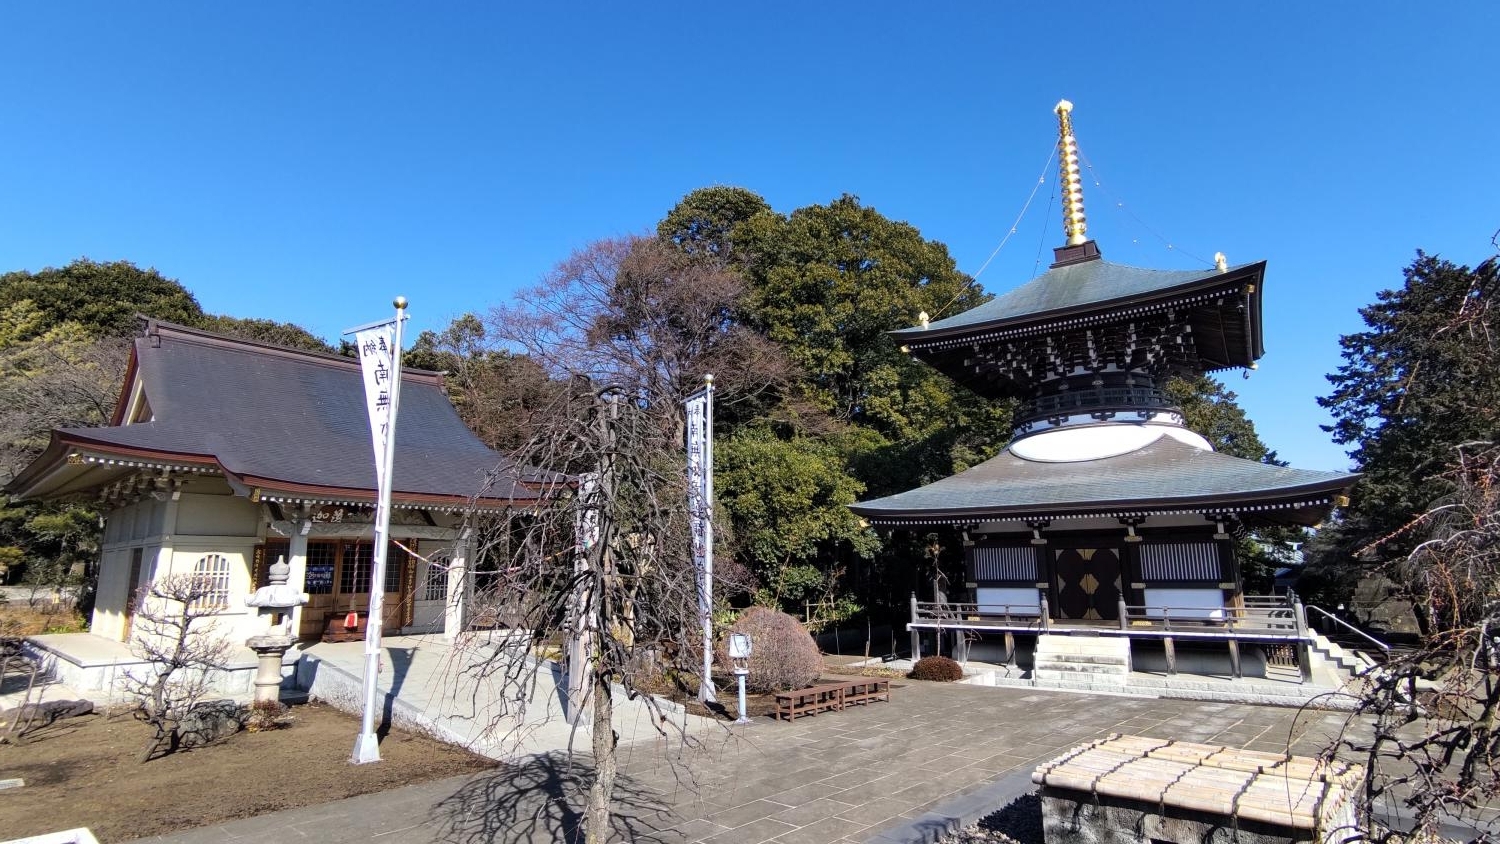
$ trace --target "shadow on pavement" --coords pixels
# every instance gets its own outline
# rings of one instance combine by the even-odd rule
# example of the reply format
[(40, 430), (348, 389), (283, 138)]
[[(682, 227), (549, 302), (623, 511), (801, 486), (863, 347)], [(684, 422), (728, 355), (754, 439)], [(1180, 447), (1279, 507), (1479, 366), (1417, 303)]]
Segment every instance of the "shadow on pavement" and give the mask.
[[(571, 757), (559, 752), (533, 757), (475, 777), (431, 810), (431, 818), (438, 827), (438, 840), (447, 844), (487, 844), (491, 842), (582, 842), (587, 790), (593, 776), (586, 757)], [(617, 777), (612, 800), (611, 839), (623, 841), (664, 842), (681, 840), (669, 828), (677, 823), (666, 801), (622, 773)]]

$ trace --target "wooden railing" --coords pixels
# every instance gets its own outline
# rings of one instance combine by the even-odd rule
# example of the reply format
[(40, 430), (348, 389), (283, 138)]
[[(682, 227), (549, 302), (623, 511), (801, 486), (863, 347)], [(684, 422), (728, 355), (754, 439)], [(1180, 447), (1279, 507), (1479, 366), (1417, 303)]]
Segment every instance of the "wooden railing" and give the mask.
[(1010, 625), (1019, 624), (1044, 628), (1048, 611), (1045, 597), (1037, 604), (934, 602), (922, 602), (912, 598), (912, 621), (960, 625), (982, 624), (986, 622)]
[(1306, 626), (1304, 611), (1300, 604), (1290, 604), (1278, 596), (1245, 596), (1244, 606), (1227, 606), (1218, 608), (1151, 606), (1131, 606), (1120, 600), (1118, 607), (1120, 630), (1196, 631), (1200, 632), (1215, 631), (1244, 634), (1282, 634), (1305, 638)]

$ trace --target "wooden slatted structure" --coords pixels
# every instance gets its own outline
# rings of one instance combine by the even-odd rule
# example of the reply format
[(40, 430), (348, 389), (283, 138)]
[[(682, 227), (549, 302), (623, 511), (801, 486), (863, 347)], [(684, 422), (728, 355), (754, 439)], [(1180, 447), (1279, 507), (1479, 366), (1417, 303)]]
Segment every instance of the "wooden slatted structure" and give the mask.
[(1275, 837), (1287, 840), (1342, 840), (1354, 821), (1354, 806), (1365, 773), (1361, 765), (1137, 736), (1113, 735), (1078, 747), (1036, 769), (1032, 779), (1047, 793), (1079, 795), (1083, 804), (1153, 807), (1163, 818), (1182, 810), (1223, 818), (1227, 826), (1247, 822), (1286, 831)]

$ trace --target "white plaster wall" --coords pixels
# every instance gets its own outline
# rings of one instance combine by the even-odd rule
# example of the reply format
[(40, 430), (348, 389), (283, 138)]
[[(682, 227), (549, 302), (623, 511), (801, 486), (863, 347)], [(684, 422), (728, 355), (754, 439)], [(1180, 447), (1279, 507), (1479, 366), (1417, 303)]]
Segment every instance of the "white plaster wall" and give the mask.
[(176, 525), (172, 532), (180, 536), (256, 537), (260, 530), (260, 506), (242, 498), (226, 495), (183, 494), (179, 500)]
[(1028, 610), (1033, 616), (1040, 613), (1040, 591), (1034, 587), (976, 587), (976, 602), (979, 613), (996, 614), (1003, 614), (1008, 611), (1012, 614), (1025, 614)]
[(250, 636), (265, 632), (269, 623), (260, 617), (258, 611), (245, 605), (244, 600), (252, 591), (252, 565), (254, 548), (258, 541), (252, 537), (228, 537), (213, 543), (196, 542), (180, 544), (173, 549), (169, 560), (163, 560), (156, 573), (158, 579), (168, 574), (180, 573), (191, 574), (199, 560), (210, 554), (218, 554), (229, 559), (230, 578), (227, 608), (213, 617), (214, 629), (218, 634), (235, 642), (242, 642)]
[(1147, 617), (1159, 618), (1163, 616), (1162, 608), (1169, 608), (1171, 618), (1220, 619), (1224, 618), (1224, 607), (1223, 592), (1217, 588), (1148, 588), (1144, 590)]
[(125, 611), (129, 588), (130, 551), (124, 547), (103, 551), (94, 609), (91, 620), (91, 631), (97, 635), (118, 641), (124, 639)]

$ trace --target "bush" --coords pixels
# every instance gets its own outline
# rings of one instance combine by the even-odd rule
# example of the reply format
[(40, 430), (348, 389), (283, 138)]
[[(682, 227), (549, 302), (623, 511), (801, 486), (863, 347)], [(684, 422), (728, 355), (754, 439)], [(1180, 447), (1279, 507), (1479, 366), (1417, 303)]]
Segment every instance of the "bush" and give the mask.
[[(746, 686), (748, 690), (758, 692), (784, 691), (806, 687), (815, 681), (823, 669), (822, 654), (812, 637), (798, 620), (791, 616), (765, 607), (756, 606), (745, 610), (730, 628), (732, 632), (749, 634), (753, 643)], [(728, 666), (727, 637), (718, 646), (717, 655), (721, 665)]]
[(959, 680), (963, 677), (963, 670), (957, 662), (949, 658), (940, 656), (929, 656), (919, 660), (907, 675), (909, 679), (943, 682), (953, 682)]

